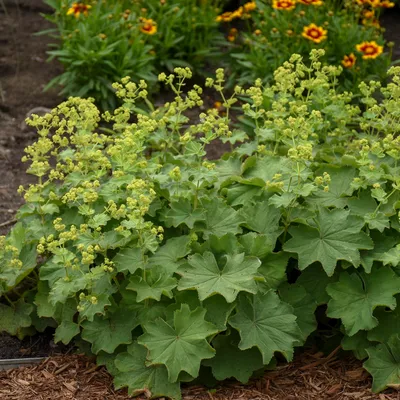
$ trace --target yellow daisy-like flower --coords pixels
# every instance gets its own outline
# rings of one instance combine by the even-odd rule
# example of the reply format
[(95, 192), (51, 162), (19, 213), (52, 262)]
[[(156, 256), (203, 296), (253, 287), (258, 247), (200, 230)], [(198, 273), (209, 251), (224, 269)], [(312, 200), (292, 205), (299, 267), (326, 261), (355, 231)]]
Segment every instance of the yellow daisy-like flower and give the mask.
[(298, 0), (299, 2), (303, 4), (308, 5), (318, 6), (323, 5), (323, 1), (321, 0)]
[(232, 19), (239, 18), (241, 18), (242, 17), (244, 12), (244, 8), (242, 6), (240, 7), (236, 10), (232, 12)]
[(377, 5), (377, 7), (388, 8), (393, 8), (395, 5), (395, 3), (390, 1), (384, 0), (383, 1), (381, 0)]
[(255, 10), (257, 6), (256, 7), (256, 2), (254, 1), (249, 2), (245, 3), (243, 7), (244, 7), (245, 12), (250, 12)]
[(369, 19), (371, 19), (375, 17), (375, 11), (373, 10), (365, 10), (363, 14), (364, 18)]
[(242, 18), (244, 13), (244, 7), (242, 6), (236, 10), (232, 12), (225, 12), (222, 14), (216, 17), (216, 22), (230, 22), (235, 19), (238, 18)]
[(356, 46), (357, 51), (358, 51), (363, 54), (362, 57), (364, 59), (374, 59), (378, 57), (383, 51), (383, 46), (378, 45), (375, 41), (371, 41), (369, 42), (363, 42), (357, 45)]
[(151, 19), (141, 18), (141, 24), (140, 31), (148, 35), (154, 35), (157, 31), (157, 24)]
[(356, 0), (356, 3), (360, 5), (361, 6), (370, 6), (374, 7), (374, 8), (379, 6), (380, 0)]
[(224, 12), (224, 13), (216, 17), (216, 22), (228, 22), (232, 21), (232, 12), (227, 11), (229, 12)]
[(71, 7), (68, 9), (67, 14), (68, 15), (73, 15), (77, 18), (79, 18), (80, 14), (84, 14), (86, 17), (88, 14), (88, 12), (91, 7), (91, 5), (89, 5), (82, 3), (73, 3)]
[(346, 68), (351, 68), (355, 65), (356, 61), (356, 56), (353, 54), (355, 53), (352, 53), (348, 55), (345, 55), (342, 61), (342, 65)]
[(309, 25), (304, 27), (303, 30), (302, 35), (303, 37), (316, 43), (320, 43), (325, 40), (326, 40), (327, 36), (327, 30), (323, 29), (323, 28), (318, 26), (313, 23)]
[(238, 30), (235, 28), (231, 28), (227, 37), (227, 38), (230, 42), (234, 42), (236, 39), (238, 35)]
[(367, 19), (365, 18), (361, 21), (363, 25), (367, 26), (371, 26), (376, 28), (380, 28), (380, 24), (378, 20), (378, 19), (375, 18), (371, 19)]
[(295, 8), (296, 4), (294, 0), (273, 0), (272, 8), (279, 10), (284, 10), (289, 11)]

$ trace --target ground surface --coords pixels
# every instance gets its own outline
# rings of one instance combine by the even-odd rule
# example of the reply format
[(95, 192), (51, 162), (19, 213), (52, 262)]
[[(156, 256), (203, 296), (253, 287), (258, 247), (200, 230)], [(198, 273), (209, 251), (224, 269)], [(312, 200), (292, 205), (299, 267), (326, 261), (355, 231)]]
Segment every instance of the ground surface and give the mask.
[[(275, 371), (266, 373), (263, 378), (251, 382), (247, 385), (226, 382), (223, 386), (209, 390), (203, 387), (193, 386), (183, 387), (183, 400), (322, 400), (326, 399), (335, 400), (400, 400), (400, 393), (393, 391), (389, 391), (379, 394), (373, 394), (370, 390), (371, 383), (367, 373), (363, 370), (360, 362), (353, 360), (336, 358), (336, 353), (327, 358), (321, 358), (321, 354), (303, 354), (290, 365), (282, 366)], [(112, 380), (103, 368), (98, 368), (85, 357), (75, 355), (51, 357), (39, 366), (6, 371), (0, 371), (0, 399), (9, 400), (125, 400), (129, 399), (125, 391), (114, 391), (112, 387)]]
[[(42, 91), (47, 82), (61, 71), (61, 65), (46, 62), (46, 51), (49, 40), (46, 36), (31, 36), (36, 32), (51, 27), (38, 13), (47, 11), (41, 0), (4, 0), (0, 3), (0, 234), (6, 233), (12, 224), (14, 215), (22, 201), (16, 191), (19, 185), (31, 182), (32, 178), (24, 173), (26, 166), (20, 162), (24, 148), (35, 139), (35, 132), (22, 124), (29, 111), (37, 107), (52, 108), (61, 101), (54, 90), (46, 93)], [(370, 392), (370, 379), (362, 369), (360, 363), (352, 359), (340, 360), (333, 357), (328, 360), (305, 354), (298, 358), (295, 363), (268, 374), (262, 379), (248, 386), (228, 384), (214, 392), (208, 392), (203, 388), (190, 388), (185, 391), (185, 399), (255, 399), (368, 399), (400, 399), (400, 395), (395, 392), (375, 395)], [(0, 399), (36, 400), (57, 399), (121, 400), (128, 398), (124, 392), (113, 393), (109, 376), (101, 369), (96, 371), (87, 359), (75, 356), (51, 358), (41, 366), (5, 372), (0, 372)], [(0, 358), (43, 356), (69, 350), (54, 346), (48, 334), (20, 341), (0, 334)], [(383, 20), (387, 38), (397, 42), (394, 51), (394, 58), (400, 59), (400, 8), (387, 13)], [(6, 7), (7, 15), (1, 7), (2, 2)]]

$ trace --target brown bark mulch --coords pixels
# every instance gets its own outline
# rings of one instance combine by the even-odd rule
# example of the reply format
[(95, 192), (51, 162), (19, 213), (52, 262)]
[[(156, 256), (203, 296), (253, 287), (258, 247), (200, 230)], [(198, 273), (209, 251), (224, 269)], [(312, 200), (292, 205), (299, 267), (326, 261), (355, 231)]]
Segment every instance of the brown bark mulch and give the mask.
[[(199, 386), (185, 386), (182, 392), (184, 400), (293, 400), (318, 400), (322, 399), (341, 400), (368, 400), (372, 399), (385, 400), (400, 400), (400, 392), (391, 390), (378, 394), (371, 393), (371, 379), (366, 371), (362, 367), (361, 362), (351, 358), (337, 358), (336, 353), (325, 358), (321, 353), (304, 353), (296, 358), (292, 364), (280, 366), (277, 370), (268, 372), (260, 379), (252, 381), (247, 385), (231, 382), (226, 382), (212, 390)], [(0, 371), (0, 399), (9, 400), (126, 400), (130, 398), (124, 390), (117, 391), (113, 389), (111, 377), (103, 367), (98, 367), (86, 357), (81, 355), (62, 355), (49, 358), (39, 365), (4, 371)], [(145, 399), (144, 395), (139, 399)]]

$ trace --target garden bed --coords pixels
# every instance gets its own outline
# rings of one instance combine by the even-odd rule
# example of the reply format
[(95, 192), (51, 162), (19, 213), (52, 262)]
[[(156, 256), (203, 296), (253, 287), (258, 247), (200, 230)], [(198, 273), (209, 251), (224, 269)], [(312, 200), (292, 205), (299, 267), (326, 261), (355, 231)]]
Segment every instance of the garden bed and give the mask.
[[(225, 400), (229, 399), (258, 400), (321, 400), (325, 399), (338, 400), (370, 400), (374, 399), (383, 400), (399, 400), (399, 394), (395, 391), (388, 391), (379, 395), (372, 393), (370, 389), (371, 381), (368, 375), (357, 360), (347, 358), (341, 359), (334, 354), (324, 359), (320, 353), (304, 353), (289, 365), (282, 366), (275, 371), (267, 373), (263, 378), (251, 382), (247, 385), (242, 385), (232, 382), (227, 382), (223, 385), (210, 389), (200, 386), (183, 387), (182, 396), (184, 400)], [(130, 399), (124, 390), (115, 391), (112, 386), (112, 380), (110, 376), (104, 369), (97, 366), (84, 356), (75, 355), (51, 357), (38, 366), (0, 372), (0, 399), (22, 399), (27, 400), (68, 399), (81, 400), (85, 399), (96, 400), (125, 400)], [(145, 395), (138, 398), (145, 399)]]
[[(32, 36), (33, 33), (46, 28), (47, 24), (37, 12), (45, 10), (40, 0), (21, 1), (18, 8), (13, 0), (5, 1), (8, 16), (1, 14), (0, 25), (0, 41), (4, 49), (0, 64), (2, 99), (0, 103), (0, 209), (0, 234), (6, 233), (12, 225), (14, 216), (22, 201), (17, 192), (18, 186), (33, 181), (25, 172), (25, 166), (20, 161), (24, 148), (35, 139), (35, 131), (25, 126), (23, 122), (28, 112), (37, 107), (50, 108), (61, 102), (55, 91), (45, 93), (41, 91), (49, 80), (60, 72), (61, 68), (57, 63), (46, 63), (46, 51), (49, 40), (46, 36)], [(298, 357), (294, 363), (283, 367), (248, 385), (231, 384), (209, 391), (201, 387), (191, 387), (183, 391), (185, 399), (259, 399), (321, 399), (325, 398), (340, 399), (399, 399), (398, 393), (394, 392), (377, 395), (370, 392), (371, 381), (359, 362), (351, 358), (338, 359), (335, 354), (325, 359), (320, 353), (312, 354), (307, 353)], [(58, 398), (127, 399), (125, 392), (113, 392), (110, 376), (102, 368), (98, 369), (84, 357), (70, 355), (52, 357), (39, 366), (0, 373), (0, 399), (43, 399)], [(21, 342), (6, 336), (0, 336), (0, 358), (46, 356), (68, 350), (52, 345), (51, 335), (45, 334)], [(400, 13), (398, 9), (388, 11), (383, 21), (387, 29), (387, 39), (397, 41), (394, 51), (395, 58), (400, 58)]]

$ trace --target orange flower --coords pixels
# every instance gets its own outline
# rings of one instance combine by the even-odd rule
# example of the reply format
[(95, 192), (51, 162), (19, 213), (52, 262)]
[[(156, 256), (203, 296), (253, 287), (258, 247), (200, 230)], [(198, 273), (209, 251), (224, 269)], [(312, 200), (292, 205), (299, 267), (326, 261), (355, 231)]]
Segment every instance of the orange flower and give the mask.
[(140, 31), (148, 35), (154, 35), (157, 31), (157, 24), (151, 19), (141, 18), (141, 24)]
[(368, 26), (372, 26), (376, 28), (380, 28), (380, 25), (378, 19), (375, 18), (371, 19), (367, 19), (365, 18), (361, 21), (363, 25)]
[(232, 19), (239, 18), (241, 18), (243, 15), (244, 9), (242, 6), (240, 7), (236, 10), (232, 12)]
[(245, 12), (250, 12), (255, 10), (257, 6), (256, 7), (256, 2), (254, 1), (249, 2), (245, 3), (243, 7), (244, 7)]
[(224, 12), (224, 13), (216, 17), (216, 21), (219, 22), (228, 22), (232, 21), (232, 12)]
[(91, 7), (91, 5), (87, 5), (83, 3), (73, 3), (71, 7), (68, 9), (67, 14), (67, 15), (71, 15), (73, 14), (78, 19), (81, 13), (85, 15), (86, 16), (88, 15), (88, 11)]
[(377, 5), (378, 7), (387, 8), (391, 8), (395, 6), (395, 3), (387, 0), (381, 0)]
[(351, 68), (355, 65), (356, 61), (356, 56), (353, 54), (355, 53), (352, 53), (348, 55), (345, 55), (342, 61), (342, 65), (346, 68)]
[(374, 18), (375, 14), (375, 11), (373, 10), (365, 10), (363, 14), (364, 18), (369, 19), (370, 19)]
[(243, 16), (243, 12), (244, 8), (242, 7), (238, 7), (240, 8), (232, 12), (225, 12), (222, 14), (216, 17), (216, 22), (231, 22), (233, 19), (240, 18)]
[(235, 28), (231, 28), (233, 29), (230, 29), (229, 33), (227, 37), (227, 38), (230, 42), (234, 42), (236, 39), (238, 35), (238, 30)]
[(372, 42), (363, 42), (357, 45), (356, 46), (357, 51), (361, 52), (363, 54), (362, 57), (364, 59), (374, 59), (378, 57), (383, 51), (383, 46), (378, 45), (375, 41), (370, 41)]
[(295, 0), (273, 0), (273, 5), (271, 6), (275, 9), (280, 10), (284, 10), (289, 11), (295, 8)]
[(380, 0), (356, 0), (356, 3), (362, 6), (369, 6), (367, 5), (374, 7), (378, 7), (380, 2)]
[(309, 25), (304, 27), (303, 30), (302, 35), (303, 37), (316, 43), (320, 43), (326, 39), (327, 37), (327, 30), (323, 29), (323, 28), (318, 26), (313, 23)]
[(297, 0), (301, 3), (307, 5), (311, 5), (318, 6), (323, 5), (323, 1), (321, 0)]

